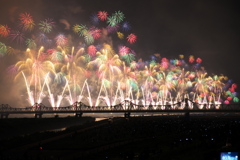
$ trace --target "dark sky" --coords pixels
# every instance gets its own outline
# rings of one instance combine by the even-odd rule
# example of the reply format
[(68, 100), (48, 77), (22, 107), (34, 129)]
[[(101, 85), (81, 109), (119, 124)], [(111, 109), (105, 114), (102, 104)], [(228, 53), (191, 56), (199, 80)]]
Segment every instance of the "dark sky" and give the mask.
[(223, 74), (227, 76), (235, 82), (240, 85), (240, 44), (240, 18), (238, 0), (232, 0), (223, 1), (215, 0), (164, 0), (143, 0), (145, 1), (117, 0), (55, 0), (0, 0), (0, 24), (10, 24), (12, 19), (17, 12), (29, 12), (34, 18), (43, 19), (50, 17), (56, 20), (67, 19), (71, 26), (79, 22), (83, 24), (88, 21), (90, 15), (100, 10), (104, 10), (110, 13), (120, 10), (125, 14), (126, 20), (130, 22), (133, 31), (138, 37), (137, 43), (129, 47), (134, 49), (139, 57), (147, 59), (149, 55), (156, 53), (160, 53), (161, 57), (165, 57), (169, 59), (178, 57), (181, 53), (187, 57), (191, 55), (202, 58), (202, 64), (210, 76), (212, 73), (219, 74)]

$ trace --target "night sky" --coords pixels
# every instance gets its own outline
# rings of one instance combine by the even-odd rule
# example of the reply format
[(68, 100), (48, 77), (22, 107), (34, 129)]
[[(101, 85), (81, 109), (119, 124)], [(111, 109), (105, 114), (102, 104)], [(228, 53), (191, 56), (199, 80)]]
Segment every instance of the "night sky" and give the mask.
[[(40, 19), (51, 18), (59, 22), (60, 19), (65, 19), (71, 27), (77, 23), (85, 24), (89, 23), (89, 18), (91, 14), (96, 13), (101, 10), (106, 11), (110, 14), (116, 11), (121, 11), (125, 14), (126, 20), (132, 25), (132, 32), (138, 36), (137, 42), (130, 46), (136, 53), (138, 58), (149, 59), (149, 55), (158, 53), (163, 57), (170, 59), (176, 59), (181, 53), (187, 58), (193, 54), (195, 58), (199, 57), (203, 60), (202, 64), (205, 68), (209, 75), (216, 74), (218, 75), (223, 74), (227, 76), (240, 86), (240, 44), (240, 18), (238, 0), (232, 0), (225, 1), (209, 0), (155, 0), (136, 1), (124, 0), (119, 1), (111, 0), (48, 0), (0, 0), (0, 24), (8, 24), (15, 23), (19, 13), (26, 12), (30, 13), (34, 19)], [(4, 58), (4, 60), (0, 60), (1, 86), (1, 93), (5, 88), (5, 75), (2, 74), (7, 65), (12, 63), (10, 58)], [(60, 24), (64, 28), (64, 24)], [(8, 103), (1, 101), (0, 103)]]

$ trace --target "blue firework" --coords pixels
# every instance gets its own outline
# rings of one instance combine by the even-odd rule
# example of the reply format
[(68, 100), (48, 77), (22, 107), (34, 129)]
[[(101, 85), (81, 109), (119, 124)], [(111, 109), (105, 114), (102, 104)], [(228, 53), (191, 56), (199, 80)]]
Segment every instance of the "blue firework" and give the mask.
[(92, 14), (90, 18), (92, 23), (95, 25), (98, 25), (100, 20), (99, 19), (97, 14)]
[(128, 22), (124, 22), (122, 25), (122, 30), (125, 31), (129, 31), (131, 28), (130, 24)]

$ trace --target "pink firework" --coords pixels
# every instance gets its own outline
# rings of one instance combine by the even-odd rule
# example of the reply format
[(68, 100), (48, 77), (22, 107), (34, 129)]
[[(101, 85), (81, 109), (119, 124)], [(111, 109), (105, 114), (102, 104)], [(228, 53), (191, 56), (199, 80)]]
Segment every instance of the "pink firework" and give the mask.
[(162, 58), (161, 66), (165, 69), (167, 69), (169, 65), (168, 59), (166, 58)]
[(0, 36), (5, 37), (7, 37), (8, 36), (10, 32), (10, 28), (6, 25), (0, 25)]
[(56, 44), (59, 46), (63, 46), (67, 44), (68, 40), (67, 41), (67, 36), (66, 38), (63, 34), (59, 34), (55, 39), (56, 40)]
[(88, 48), (88, 54), (93, 57), (94, 56), (96, 55), (96, 51), (97, 51), (96, 47), (94, 45), (90, 45)]
[(105, 11), (99, 11), (98, 13), (98, 17), (101, 21), (105, 21), (107, 19), (108, 15), (109, 14)]
[(93, 27), (92, 27), (89, 32), (93, 37), (95, 39), (96, 39), (100, 38), (102, 34), (100, 29)]
[(127, 39), (130, 44), (131, 42), (131, 44), (136, 42), (137, 36), (135, 34), (131, 33), (131, 34), (127, 36)]
[(130, 49), (129, 48), (125, 46), (121, 46), (119, 49), (119, 54), (121, 55), (125, 55), (129, 53)]

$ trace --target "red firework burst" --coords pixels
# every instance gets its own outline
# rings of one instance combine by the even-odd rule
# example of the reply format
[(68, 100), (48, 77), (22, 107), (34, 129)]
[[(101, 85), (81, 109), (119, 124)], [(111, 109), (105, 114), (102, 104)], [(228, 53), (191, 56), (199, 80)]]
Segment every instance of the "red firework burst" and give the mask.
[(23, 24), (23, 29), (26, 30), (32, 30), (35, 24), (34, 23), (32, 16), (28, 13), (21, 13), (19, 19), (21, 23), (22, 26)]
[(91, 28), (89, 33), (93, 36), (94, 39), (97, 39), (101, 37), (101, 33), (102, 34), (100, 29), (95, 28)]
[(97, 49), (96, 48), (94, 45), (90, 45), (88, 48), (88, 54), (91, 56), (95, 56), (96, 54)]
[(98, 17), (101, 21), (105, 21), (107, 19), (108, 13), (105, 11), (99, 11), (98, 13)]
[(8, 36), (10, 32), (10, 28), (6, 25), (0, 25), (0, 36), (5, 37), (7, 37)]
[(131, 34), (127, 36), (127, 39), (130, 44), (131, 42), (131, 44), (136, 42), (137, 36), (135, 34), (131, 33)]

